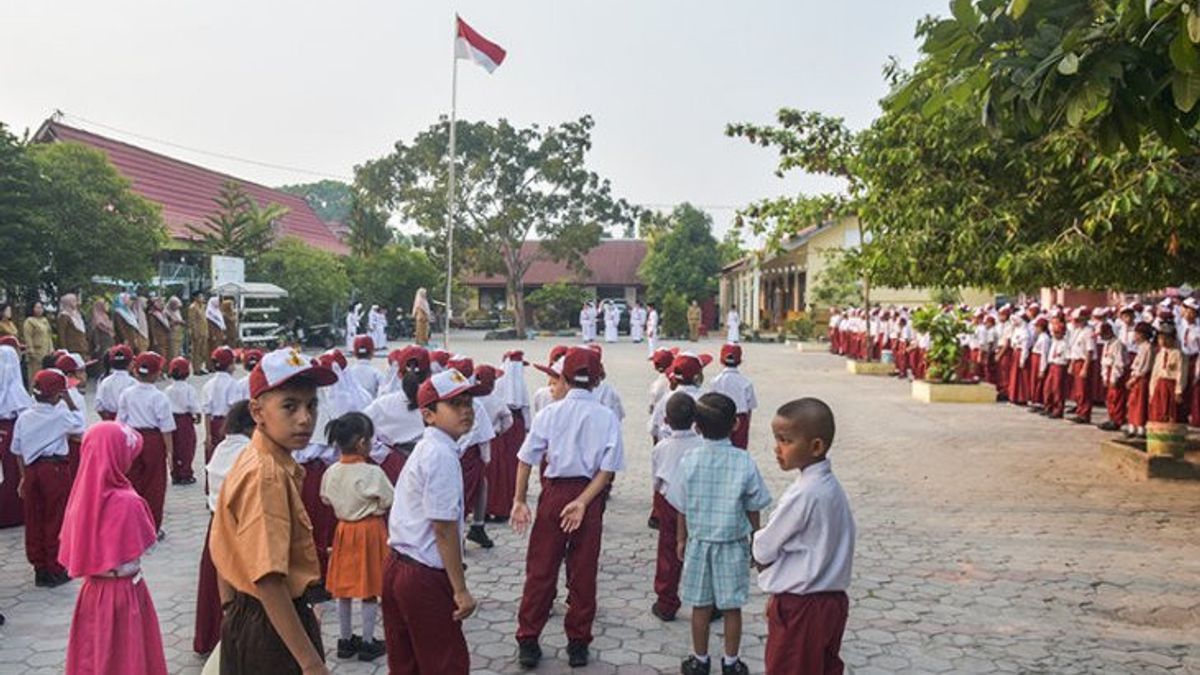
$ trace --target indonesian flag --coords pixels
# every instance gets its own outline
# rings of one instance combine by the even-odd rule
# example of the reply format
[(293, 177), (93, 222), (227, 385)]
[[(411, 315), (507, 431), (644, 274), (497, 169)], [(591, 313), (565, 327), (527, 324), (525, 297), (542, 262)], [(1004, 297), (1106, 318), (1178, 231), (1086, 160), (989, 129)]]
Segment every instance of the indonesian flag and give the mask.
[(505, 59), (506, 51), (499, 46), (483, 37), (456, 15), (457, 25), (456, 44), (455, 49), (457, 58), (473, 61), (483, 67), (491, 74)]

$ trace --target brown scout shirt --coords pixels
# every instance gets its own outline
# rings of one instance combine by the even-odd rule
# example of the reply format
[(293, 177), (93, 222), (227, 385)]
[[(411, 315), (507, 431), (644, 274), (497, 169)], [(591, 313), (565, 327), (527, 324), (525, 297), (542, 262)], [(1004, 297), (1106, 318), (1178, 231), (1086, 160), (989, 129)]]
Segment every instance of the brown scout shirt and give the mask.
[(305, 473), (288, 452), (272, 443), (260, 434), (255, 434), (246, 450), (242, 452), (223, 483), (214, 515), (209, 542), (213, 563), (221, 577), (240, 592), (257, 597), (256, 582), (273, 573), (283, 574), (291, 597), (300, 597), (308, 587), (319, 580), (320, 570), (313, 538), (313, 527), (302, 503), (301, 489)]

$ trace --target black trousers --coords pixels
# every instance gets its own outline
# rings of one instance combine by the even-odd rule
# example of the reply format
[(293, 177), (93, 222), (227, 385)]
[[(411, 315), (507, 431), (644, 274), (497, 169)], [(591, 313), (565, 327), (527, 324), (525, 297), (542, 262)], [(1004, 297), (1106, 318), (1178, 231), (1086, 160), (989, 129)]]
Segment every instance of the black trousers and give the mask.
[[(227, 607), (221, 623), (220, 666), (220, 675), (300, 675), (302, 669), (272, 625), (260, 601), (252, 596), (238, 592)], [(303, 627), (318, 652), (324, 654), (319, 622), (305, 596), (292, 600)]]

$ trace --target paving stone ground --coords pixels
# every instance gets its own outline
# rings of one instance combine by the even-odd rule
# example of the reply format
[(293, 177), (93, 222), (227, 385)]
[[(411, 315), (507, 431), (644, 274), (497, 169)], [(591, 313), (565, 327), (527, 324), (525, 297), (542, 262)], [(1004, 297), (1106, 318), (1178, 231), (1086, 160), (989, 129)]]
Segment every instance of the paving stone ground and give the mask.
[[(906, 382), (846, 374), (842, 361), (824, 353), (799, 353), (785, 345), (746, 345), (746, 372), (755, 382), (762, 408), (754, 418), (751, 449), (776, 497), (794, 477), (780, 472), (767, 445), (770, 410), (795, 396), (819, 396), (833, 406), (839, 427), (831, 456), (852, 501), (859, 528), (849, 624), (842, 655), (853, 673), (916, 672), (1175, 673), (1200, 671), (1200, 485), (1165, 482), (1131, 482), (1099, 465), (1097, 448), (1105, 433), (1038, 417), (1004, 405), (926, 405), (911, 400)], [(651, 616), (655, 534), (645, 527), (650, 490), (646, 387), (651, 378), (643, 344), (605, 346), (606, 369), (625, 402), (628, 470), (619, 478), (606, 515), (592, 665), (578, 673), (673, 673), (689, 650), (686, 620), (664, 625)], [(60, 672), (78, 581), (54, 590), (36, 589), (24, 556), (21, 529), (0, 531), (0, 609), (9, 621), (0, 630), (0, 671), (11, 674)], [(145, 561), (146, 577), (159, 613), (171, 672), (198, 673), (202, 662), (191, 650), (197, 561), (207, 518), (199, 485), (168, 491), (166, 525), (170, 536)], [(489, 526), (498, 546), (487, 552), (468, 546), (468, 580), (481, 608), (465, 625), (477, 673), (518, 673), (514, 660), (515, 614), (523, 580), (524, 541), (503, 527)], [(765, 636), (764, 597), (755, 590), (747, 608), (743, 655), (754, 672), (761, 672)], [(567, 673), (559, 604), (542, 640), (547, 656), (538, 673)], [(322, 616), (331, 669), (338, 673), (384, 673), (387, 665), (337, 661), (333, 656), (338, 621), (331, 606)], [(456, 335), (455, 348), (492, 363), (514, 344)], [(542, 340), (524, 345), (529, 354), (542, 358), (552, 343)], [(698, 347), (715, 352), (720, 345), (712, 340)], [(542, 383), (530, 368), (530, 390)]]

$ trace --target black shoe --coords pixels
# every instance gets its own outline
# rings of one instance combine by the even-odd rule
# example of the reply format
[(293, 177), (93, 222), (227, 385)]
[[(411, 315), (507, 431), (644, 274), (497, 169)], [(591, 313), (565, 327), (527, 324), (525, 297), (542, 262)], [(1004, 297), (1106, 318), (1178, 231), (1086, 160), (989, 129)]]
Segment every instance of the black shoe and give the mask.
[(352, 635), (351, 639), (339, 639), (337, 642), (337, 649), (336, 656), (340, 659), (350, 659), (355, 658), (363, 644), (359, 635)]
[(364, 662), (370, 662), (387, 653), (385, 643), (377, 639), (369, 641), (362, 641), (358, 651), (358, 660)]
[(1076, 424), (1086, 424), (1091, 423), (1089, 419), (1077, 415), (1070, 418), (1070, 421)]
[(749, 675), (749, 670), (745, 663), (739, 659), (731, 665), (726, 665), (722, 659), (722, 675)]
[(1097, 425), (1099, 429), (1106, 431), (1116, 431), (1120, 429), (1116, 424), (1111, 421), (1105, 421), (1104, 423)]
[(45, 587), (50, 588), (55, 588), (69, 583), (72, 580), (66, 572), (60, 572), (56, 573), (47, 573)]
[(488, 536), (482, 525), (472, 525), (469, 529), (466, 539), (475, 543), (485, 549), (489, 549), (493, 547), (494, 543)]
[(654, 516), (649, 516), (647, 523), (647, 528), (654, 530), (658, 530), (660, 526), (658, 518)]
[(179, 481), (179, 484), (184, 485), (189, 485), (194, 484), (198, 481), (194, 476), (190, 476), (184, 478)]
[(311, 604), (319, 604), (331, 601), (333, 599), (331, 595), (324, 585), (323, 579), (320, 584), (312, 586), (306, 591), (306, 597)]
[(570, 641), (567, 646), (568, 660), (569, 666), (573, 668), (587, 666), (589, 661), (589, 649), (587, 644), (581, 641)]
[(660, 607), (659, 603), (655, 602), (651, 608), (652, 615), (664, 622), (671, 622), (676, 620), (676, 612), (667, 612)]
[(167, 536), (167, 532), (160, 528), (157, 532), (157, 541), (161, 542), (165, 540)]
[(518, 643), (518, 663), (525, 669), (531, 669), (536, 668), (542, 657), (542, 651), (539, 644), (534, 640), (529, 640)]
[(35, 587), (47, 587), (48, 573), (41, 570), (35, 570)]
[(0, 614), (0, 626), (4, 625), (6, 621), (4, 614)]
[(711, 668), (711, 658), (707, 661), (702, 661), (693, 655), (684, 660), (681, 665), (681, 671), (682, 675), (709, 675)]

